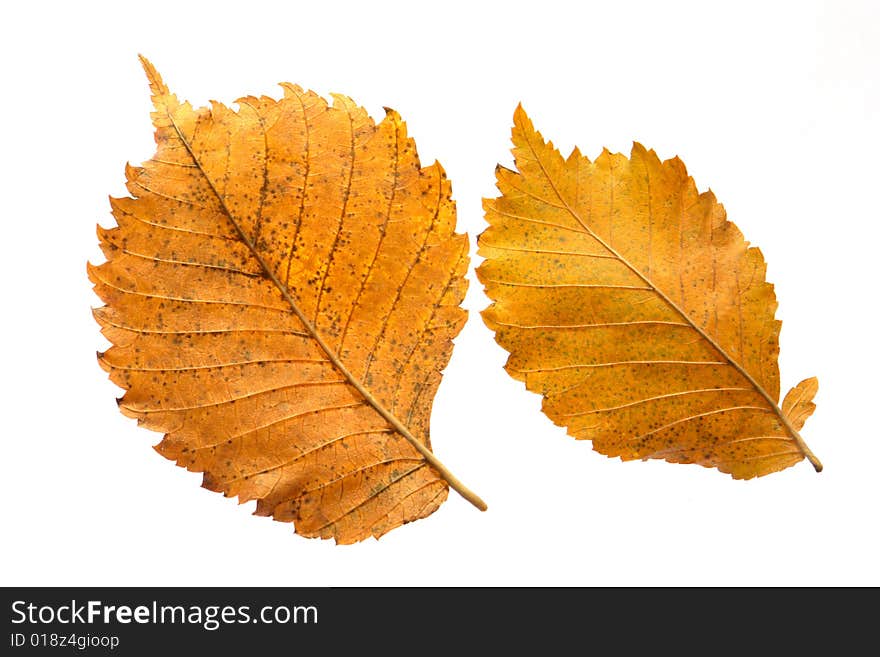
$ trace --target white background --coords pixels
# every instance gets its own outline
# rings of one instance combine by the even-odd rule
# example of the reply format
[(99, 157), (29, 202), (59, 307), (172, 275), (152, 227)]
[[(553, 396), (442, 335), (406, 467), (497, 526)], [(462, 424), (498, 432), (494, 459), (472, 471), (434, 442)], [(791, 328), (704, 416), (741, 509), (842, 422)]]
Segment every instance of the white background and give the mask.
[[(878, 149), (880, 4), (873, 2), (476, 2), (151, 2), (5, 4), (0, 22), (0, 184), (2, 188), (2, 408), (0, 585), (822, 585), (880, 585), (877, 347)], [(153, 153), (147, 85), (136, 56), (139, 51), (151, 59), (174, 92), (198, 105), (253, 94), (280, 95), (279, 80), (352, 96), (378, 120), (387, 104), (403, 114), (425, 165), (439, 158), (452, 180), (460, 229), (474, 237), (485, 228), (480, 200), (495, 195), (493, 168), (497, 162), (511, 166), (509, 133), (514, 107), (521, 100), (538, 128), (566, 153), (576, 144), (592, 158), (605, 146), (628, 154), (632, 139), (684, 161), (700, 190), (711, 187), (749, 241), (761, 247), (780, 302), (782, 390), (811, 375), (819, 376), (818, 408), (802, 433), (826, 467), (819, 475), (807, 464), (743, 483), (703, 467), (608, 459), (569, 437), (539, 412), (540, 398), (503, 373), (504, 354), (478, 316), (487, 301), (473, 275), (465, 306), (471, 311), (435, 401), (431, 436), (437, 455), (490, 505), (482, 514), (455, 494), (432, 516), (352, 547), (298, 537), (289, 525), (250, 515), (251, 507), (200, 488), (200, 476), (176, 467), (150, 448), (161, 438), (120, 415), (113, 400), (120, 392), (97, 365), (94, 352), (107, 346), (89, 312), (98, 302), (86, 277), (85, 261), (101, 262), (94, 224), (112, 225), (107, 195), (124, 196), (123, 164), (141, 162)]]

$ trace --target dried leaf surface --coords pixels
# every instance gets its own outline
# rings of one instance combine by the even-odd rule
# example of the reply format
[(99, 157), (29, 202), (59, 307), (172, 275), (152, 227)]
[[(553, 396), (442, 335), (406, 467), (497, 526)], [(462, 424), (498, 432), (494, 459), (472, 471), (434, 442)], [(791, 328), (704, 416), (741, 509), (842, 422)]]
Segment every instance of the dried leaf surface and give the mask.
[(520, 106), (514, 115), (513, 141), (516, 170), (496, 169), (500, 197), (484, 201), (485, 215), (490, 227), (479, 236), (479, 252), (485, 259), (476, 272), (493, 302), (482, 314), (500, 345), (511, 353), (505, 369), (543, 397), (543, 412), (577, 439), (590, 439), (596, 451), (626, 460), (655, 458), (714, 467), (739, 479), (776, 472), (809, 457), (818, 471), (822, 467), (797, 433), (813, 410), (817, 379), (807, 379), (790, 392), (779, 409), (778, 337), (781, 323), (774, 318), (777, 303), (761, 252), (748, 244), (711, 192), (699, 193), (678, 157), (661, 163), (656, 154), (635, 143), (630, 158), (605, 151), (593, 162), (575, 150), (566, 159), (538, 133)]
[(431, 514), (446, 499), (449, 483), (468, 493), (430, 453), (429, 422), (433, 398), (466, 313), (459, 307), (466, 290), (467, 236), (455, 233), (455, 209), (449, 183), (439, 163), (423, 168), (402, 119), (391, 109), (378, 125), (349, 98), (335, 94), (332, 106), (312, 92), (285, 83), (283, 99), (243, 97), (237, 111), (216, 102), (209, 108), (194, 109), (171, 94), (151, 64), (143, 59), (153, 95), (156, 155), (140, 167), (126, 167), (128, 198), (110, 199), (117, 227), (97, 230), (107, 262), (88, 268), (94, 288), (105, 304), (94, 313), (112, 347), (98, 357), (114, 382), (127, 390), (119, 402), (122, 412), (149, 429), (166, 433), (156, 450), (187, 469), (204, 473), (203, 486), (242, 501), (257, 500), (256, 513), (295, 523), (296, 533), (350, 544)]

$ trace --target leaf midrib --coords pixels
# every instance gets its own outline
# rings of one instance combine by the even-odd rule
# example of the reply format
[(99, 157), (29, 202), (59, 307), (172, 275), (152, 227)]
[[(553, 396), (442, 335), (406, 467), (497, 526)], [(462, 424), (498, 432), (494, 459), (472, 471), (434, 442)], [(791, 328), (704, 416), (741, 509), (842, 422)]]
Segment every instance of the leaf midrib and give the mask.
[(634, 273), (691, 326), (735, 369), (740, 373), (767, 402), (780, 420), (802, 453), (811, 463), (817, 472), (822, 470), (822, 465), (782, 411), (778, 404), (747, 370), (732, 357), (682, 309), (671, 299), (648, 277), (608, 243), (595, 233), (571, 206), (566, 198), (560, 192), (530, 140), (526, 130), (521, 130), (525, 142), (544, 176), (554, 193), (567, 211), (589, 235)]
[(347, 368), (338, 355), (323, 338), (308, 317), (301, 310), (287, 288), (258, 251), (255, 244), (249, 239), (226, 204), (225, 200), (204, 168), (188, 140), (184, 135), (175, 121), (173, 115), (165, 107), (165, 114), (180, 141), (184, 146), (201, 174), (217, 199), (221, 209), (233, 226), (239, 238), (248, 248), (268, 278), (274, 283), (297, 317), (331, 362), (345, 378), (382, 417), (412, 445), (452, 488), (479, 509), (485, 511), (487, 506), (483, 500), (469, 489), (442, 464), (436, 456), (411, 433), (406, 426), (379, 402), (359, 379)]

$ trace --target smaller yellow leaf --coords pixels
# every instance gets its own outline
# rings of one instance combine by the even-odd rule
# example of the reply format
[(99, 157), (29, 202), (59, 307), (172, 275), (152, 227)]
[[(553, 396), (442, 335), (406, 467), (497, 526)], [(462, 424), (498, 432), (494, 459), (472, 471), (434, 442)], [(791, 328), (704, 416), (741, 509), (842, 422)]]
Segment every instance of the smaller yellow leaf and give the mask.
[(655, 459), (713, 467), (740, 480), (766, 475), (808, 459), (817, 471), (823, 467), (798, 433), (814, 408), (815, 378), (800, 383), (779, 408), (780, 388), (778, 363), (780, 322), (775, 317), (777, 302), (761, 250), (749, 244), (711, 192), (700, 192), (679, 157), (662, 162), (655, 152), (635, 142), (629, 157), (604, 150), (594, 161), (575, 150), (566, 158), (539, 133), (520, 105), (515, 112), (512, 134), (515, 169), (496, 168), (499, 197), (483, 202), (489, 227), (480, 235), (478, 276), (493, 303), (481, 313), (499, 344), (511, 354), (505, 366), (509, 374), (543, 397), (543, 413), (577, 439), (590, 440), (595, 451), (625, 460)]

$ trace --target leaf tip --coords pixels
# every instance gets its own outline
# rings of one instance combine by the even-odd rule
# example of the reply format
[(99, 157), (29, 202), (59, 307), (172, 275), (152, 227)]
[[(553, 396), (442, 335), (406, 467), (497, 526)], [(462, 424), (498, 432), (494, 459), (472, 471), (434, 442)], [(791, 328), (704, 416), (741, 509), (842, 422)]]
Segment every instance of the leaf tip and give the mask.
[(682, 178), (687, 178), (687, 171), (686, 166), (681, 158), (677, 154), (671, 158), (667, 161), (673, 168), (677, 170)]
[(154, 98), (160, 96), (168, 94), (168, 89), (154, 65), (143, 55), (139, 53), (138, 57), (144, 70), (149, 82), (151, 91)]
[(131, 182), (136, 178), (137, 174), (137, 169), (128, 162), (126, 162), (124, 169), (124, 174), (126, 178), (126, 181)]
[(112, 369), (111, 365), (107, 361), (105, 357), (105, 352), (100, 351), (96, 351), (97, 361), (102, 370), (108, 373), (111, 373)]
[(709, 186), (706, 191), (700, 194), (700, 197), (705, 199), (708, 203), (713, 205), (717, 203), (717, 198), (713, 190)]
[(647, 149), (641, 142), (637, 141), (633, 141), (631, 152), (631, 158), (637, 156), (640, 158), (650, 158), (659, 160), (659, 159), (653, 149)]
[(284, 94), (284, 98), (297, 98), (301, 97), (304, 93), (304, 91), (299, 85), (288, 82), (282, 82), (278, 85), (282, 87)]
[(516, 107), (513, 116), (514, 122), (514, 126), (523, 129), (527, 128), (533, 130), (532, 123), (521, 102), (519, 102)]
[(98, 267), (89, 261), (87, 261), (86, 265), (86, 269), (89, 280), (93, 283), (98, 284), (99, 280), (97, 276), (97, 271)]

